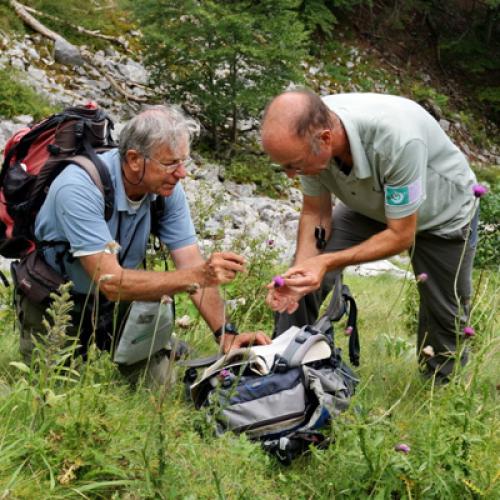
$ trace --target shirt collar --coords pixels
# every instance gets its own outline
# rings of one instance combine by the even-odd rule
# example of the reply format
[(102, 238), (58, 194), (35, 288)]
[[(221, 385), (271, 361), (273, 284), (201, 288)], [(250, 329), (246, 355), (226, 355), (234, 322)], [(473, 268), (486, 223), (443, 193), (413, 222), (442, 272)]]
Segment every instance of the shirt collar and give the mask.
[(357, 128), (354, 123), (350, 118), (347, 111), (341, 108), (337, 109), (333, 109), (334, 113), (338, 115), (345, 129), (349, 142), (353, 165), (353, 172), (358, 179), (363, 179), (372, 177), (372, 171), (359, 135)]
[[(119, 212), (127, 212), (131, 215), (138, 213), (129, 205), (126, 194), (123, 180), (121, 164), (118, 149), (115, 149), (103, 154), (102, 159), (110, 166), (110, 172), (115, 191), (115, 198), (116, 210)], [(151, 201), (157, 196), (153, 194), (148, 194), (147, 198)], [(139, 209), (139, 211), (148, 204), (147, 203), (143, 203)]]

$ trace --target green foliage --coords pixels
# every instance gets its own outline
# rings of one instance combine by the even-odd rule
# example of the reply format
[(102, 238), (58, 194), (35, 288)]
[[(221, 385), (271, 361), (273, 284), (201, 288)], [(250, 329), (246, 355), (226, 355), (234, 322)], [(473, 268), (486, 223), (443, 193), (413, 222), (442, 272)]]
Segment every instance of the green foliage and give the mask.
[(490, 107), (490, 114), (495, 121), (500, 121), (500, 86), (491, 86), (480, 89), (477, 93), (477, 96), (480, 101), (486, 104), (489, 109)]
[(254, 183), (256, 187), (256, 193), (276, 198), (282, 197), (290, 183), (290, 181), (283, 172), (273, 166), (266, 157), (247, 154), (239, 154), (234, 156), (225, 169), (226, 178), (235, 182), (243, 184), (248, 183)]
[(500, 261), (500, 176), (498, 172), (498, 167), (493, 167), (489, 170), (477, 170), (478, 178), (484, 182), (489, 188), (489, 192), (480, 200), (480, 221), (478, 230), (479, 236), (479, 240), (475, 260), (475, 266), (479, 268), (493, 268), (498, 269)]
[[(245, 437), (227, 434), (217, 439), (202, 415), (184, 400), (180, 384), (169, 393), (144, 387), (132, 391), (114, 368), (108, 355), (91, 350), (88, 362), (80, 368), (81, 377), (60, 377), (55, 369), (43, 379), (29, 367), (21, 368), (14, 345), (17, 340), (5, 321), (1, 323), (0, 340), (0, 492), (7, 498), (61, 498), (66, 497), (117, 498), (334, 498), (472, 498), (475, 494), (489, 498), (498, 498), (500, 486), (496, 451), (499, 445), (495, 388), (499, 349), (497, 320), (492, 312), (498, 285), (492, 272), (483, 279), (477, 299), (490, 312), (477, 323), (471, 362), (450, 386), (437, 388), (419, 379), (413, 351), (413, 336), (409, 336), (397, 307), (403, 282), (387, 276), (374, 278), (348, 277), (349, 285), (358, 301), (362, 344), (361, 382), (351, 408), (331, 423), (332, 444), (327, 450), (313, 450), (286, 469), (280, 466)], [(275, 250), (260, 243), (244, 241), (240, 244), (250, 245), (255, 259), (250, 259), (248, 273), (224, 288), (226, 299), (247, 299), (230, 313), (243, 329), (271, 331), (272, 315), (264, 304), (265, 284), (274, 272)], [(215, 346), (210, 334), (197, 319), (185, 294), (178, 296), (179, 315), (189, 313), (195, 321), (185, 334), (190, 343), (201, 352), (214, 352)], [(61, 316), (53, 325), (64, 325), (64, 292), (55, 308)], [(412, 449), (407, 455), (394, 451), (395, 444), (404, 442)], [(8, 307), (11, 301), (7, 291), (0, 293), (1, 304)], [(345, 351), (347, 339), (337, 333), (337, 342)]]
[(210, 1), (180, 0), (159, 2), (155, 0), (148, 0), (137, 5), (136, 13), (144, 28), (148, 59), (153, 71), (155, 83), (163, 85), (165, 97), (174, 102), (182, 102), (195, 111), (205, 127), (212, 146), (218, 151), (220, 141), (238, 142), (238, 121), (257, 118), (269, 98), (280, 91), (291, 80), (299, 81), (301, 77), (297, 67), (304, 53), (305, 33), (292, 8), (296, 5), (296, 0), (262, 1)]
[(334, 26), (337, 22), (337, 20), (333, 13), (326, 4), (331, 3), (324, 0), (302, 0), (299, 10), (305, 26), (310, 32), (318, 32), (322, 35), (330, 38), (333, 34)]
[(448, 96), (440, 93), (433, 88), (427, 85), (423, 85), (417, 82), (411, 87), (411, 91), (413, 99), (418, 102), (428, 100), (432, 103), (436, 105), (444, 112), (449, 100)]
[[(63, 2), (56, 0), (33, 0), (28, 4), (47, 16), (35, 16), (44, 24), (51, 29), (59, 33), (72, 43), (79, 45), (84, 44), (91, 47), (95, 50), (106, 48), (110, 42), (79, 33), (72, 24), (81, 26), (89, 30), (94, 30), (104, 34), (118, 37), (123, 35), (135, 27), (130, 19), (130, 15), (127, 11), (130, 7), (130, 0), (94, 0), (92, 9), (87, 3), (76, 0), (67, 0)], [(60, 20), (52, 19), (48, 16), (54, 16)]]
[(0, 95), (2, 96), (0, 100), (0, 115), (6, 118), (10, 118), (19, 115), (25, 114), (33, 116), (35, 120), (40, 119), (57, 111), (47, 101), (39, 96), (34, 89), (17, 81), (15, 72), (0, 69)]
[(370, 3), (370, 0), (302, 0), (299, 6), (299, 12), (302, 19), (307, 30), (314, 34), (321, 36), (321, 38), (331, 38), (334, 32), (334, 26), (339, 22), (335, 13), (342, 12), (347, 13), (351, 12), (354, 7), (364, 3)]
[(14, 32), (19, 33), (24, 31), (24, 27), (22, 22), (17, 16), (9, 5), (7, 0), (2, 0), (0, 3), (0, 31), (3, 31), (7, 33), (11, 33)]

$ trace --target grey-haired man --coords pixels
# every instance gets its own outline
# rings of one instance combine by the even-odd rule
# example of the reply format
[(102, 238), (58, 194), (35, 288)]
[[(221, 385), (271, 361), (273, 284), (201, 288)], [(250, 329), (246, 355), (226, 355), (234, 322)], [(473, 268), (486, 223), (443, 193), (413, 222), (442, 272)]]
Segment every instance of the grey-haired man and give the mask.
[[(224, 308), (217, 286), (232, 281), (236, 274), (244, 270), (244, 258), (231, 252), (214, 253), (206, 261), (201, 255), (185, 195), (180, 182), (186, 175), (191, 140), (199, 131), (198, 122), (186, 116), (177, 106), (155, 106), (144, 111), (128, 122), (120, 134), (120, 147), (101, 154), (100, 158), (109, 171), (115, 192), (114, 211), (110, 219), (105, 221), (103, 196), (88, 174), (76, 165), (69, 165), (51, 184), (47, 197), (36, 219), (35, 234), (39, 241), (67, 242), (62, 264), (67, 275), (74, 285), (74, 295), (78, 302), (88, 303), (87, 295), (94, 292), (98, 283), (100, 292), (108, 302), (159, 301), (162, 297), (192, 290), (192, 299), (225, 351), (251, 343), (269, 343), (269, 339), (262, 333), (237, 333), (232, 325), (225, 326)], [(151, 225), (151, 205), (158, 196), (164, 197), (164, 206), (158, 221), (158, 237), (168, 247), (176, 270), (165, 272), (137, 269), (144, 259)], [(17, 300), (19, 312), (24, 310), (20, 350), (28, 357), (32, 352), (32, 335), (39, 331), (43, 309), (20, 295)], [(103, 331), (94, 333), (91, 318), (84, 318), (79, 334), (84, 349), (92, 334), (100, 348), (109, 349), (112, 342), (109, 324)], [(61, 264), (57, 259), (62, 249), (52, 245), (44, 248), (45, 260), (56, 270), (60, 270)], [(111, 251), (119, 242), (119, 253)], [(161, 358), (157, 363), (166, 365)]]

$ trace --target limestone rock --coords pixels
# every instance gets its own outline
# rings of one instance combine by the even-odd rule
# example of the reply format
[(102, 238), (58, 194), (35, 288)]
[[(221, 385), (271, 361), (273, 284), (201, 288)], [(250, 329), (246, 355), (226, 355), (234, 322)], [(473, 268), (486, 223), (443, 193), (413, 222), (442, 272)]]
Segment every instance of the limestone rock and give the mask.
[(56, 38), (54, 45), (54, 59), (58, 62), (70, 66), (79, 66), (83, 65), (83, 61), (82, 57), (78, 48), (65, 40), (61, 38)]

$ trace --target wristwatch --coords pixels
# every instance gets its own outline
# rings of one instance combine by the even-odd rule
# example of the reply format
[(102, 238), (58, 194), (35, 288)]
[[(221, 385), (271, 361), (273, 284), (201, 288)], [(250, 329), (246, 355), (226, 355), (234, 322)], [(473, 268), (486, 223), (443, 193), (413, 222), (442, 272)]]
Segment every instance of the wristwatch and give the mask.
[(216, 339), (219, 339), (223, 334), (238, 335), (239, 333), (236, 326), (232, 323), (228, 322), (229, 323), (225, 323), (222, 327), (213, 332)]

